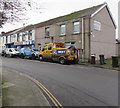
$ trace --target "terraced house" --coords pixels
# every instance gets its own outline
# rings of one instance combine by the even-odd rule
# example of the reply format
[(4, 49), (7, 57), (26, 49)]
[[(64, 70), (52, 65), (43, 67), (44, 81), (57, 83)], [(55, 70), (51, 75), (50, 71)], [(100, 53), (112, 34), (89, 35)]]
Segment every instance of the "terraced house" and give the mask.
[(45, 43), (53, 42), (54, 41), (58, 41), (65, 42), (67, 47), (71, 45), (71, 44), (75, 46), (76, 48), (80, 49), (80, 53), (81, 57), (89, 60), (91, 55), (91, 54), (95, 54), (98, 60), (100, 54), (104, 54), (106, 58), (108, 58), (116, 54), (115, 41), (115, 31), (116, 27), (115, 23), (108, 6), (105, 2), (104, 4), (103, 4), (89, 8), (82, 10), (63, 16), (44, 22), (35, 25), (36, 30), (35, 34), (36, 38), (36, 46), (38, 45), (42, 45)]
[[(35, 47), (37, 47), (38, 48), (42, 46), (46, 43), (55, 42), (65, 42), (67, 48), (68, 47), (72, 45), (73, 45), (78, 49), (82, 59), (90, 60), (91, 56), (91, 54), (94, 54), (98, 60), (100, 54), (104, 54), (106, 58), (108, 58), (116, 54), (116, 42), (115, 38), (116, 34), (115, 35), (116, 26), (114, 20), (107, 4), (108, 3), (104, 3), (97, 6), (91, 7), (83, 10), (77, 11), (67, 15), (58, 17), (44, 22), (33, 25), (30, 29), (34, 31), (34, 35)], [(22, 30), (25, 32), (23, 28)]]
[(10, 31), (6, 33), (3, 32), (1, 37), (0, 38), (0, 43), (1, 41), (0, 47), (1, 52), (3, 50), (1, 49), (9, 48), (13, 48), (14, 47), (18, 48), (27, 47), (34, 46), (35, 44), (35, 33), (34, 26), (32, 25), (28, 25), (30, 26), (20, 28)]

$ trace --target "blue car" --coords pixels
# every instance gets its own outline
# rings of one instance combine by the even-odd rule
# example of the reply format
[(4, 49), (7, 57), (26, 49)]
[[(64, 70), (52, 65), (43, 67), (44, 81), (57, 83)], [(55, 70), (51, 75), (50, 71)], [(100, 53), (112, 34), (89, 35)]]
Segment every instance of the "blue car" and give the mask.
[(22, 59), (24, 59), (26, 57), (33, 59), (35, 59), (39, 57), (38, 53), (39, 53), (38, 49), (32, 48), (32, 49), (29, 47), (23, 47), (25, 48), (21, 48), (19, 51), (19, 54)]

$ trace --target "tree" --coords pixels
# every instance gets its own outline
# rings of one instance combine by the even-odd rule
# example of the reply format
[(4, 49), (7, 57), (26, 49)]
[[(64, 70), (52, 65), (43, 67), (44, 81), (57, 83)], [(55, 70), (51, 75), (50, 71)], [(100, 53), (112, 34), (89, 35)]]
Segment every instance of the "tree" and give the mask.
[(4, 25), (7, 21), (9, 23), (13, 22), (17, 22), (21, 20), (25, 20), (25, 12), (29, 10), (38, 10), (40, 9), (38, 4), (35, 2), (31, 0), (0, 0), (0, 26), (1, 28), (3, 24)]

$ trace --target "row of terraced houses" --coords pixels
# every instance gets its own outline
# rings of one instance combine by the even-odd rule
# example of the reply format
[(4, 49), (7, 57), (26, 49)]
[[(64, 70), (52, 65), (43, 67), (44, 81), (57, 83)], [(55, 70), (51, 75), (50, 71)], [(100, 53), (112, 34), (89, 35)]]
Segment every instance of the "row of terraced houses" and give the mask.
[(29, 48), (30, 46), (38, 48), (42, 47), (45, 43), (56, 42), (65, 42), (67, 48), (71, 45), (74, 45), (76, 48), (80, 50), (81, 59), (82, 58), (83, 58), (87, 60), (90, 60), (92, 54), (94, 54), (98, 60), (100, 54), (104, 54), (105, 58), (109, 58), (112, 56), (117, 54), (116, 47), (116, 37), (115, 39), (116, 33), (115, 35), (116, 26), (114, 20), (107, 4), (108, 3), (104, 3), (97, 6), (92, 7), (82, 10), (63, 16), (58, 17), (47, 21), (32, 25), (27, 26), (14, 30), (4, 33), (3, 31), (0, 38), (0, 49), (2, 52), (2, 49), (6, 48), (15, 47), (19, 48), (28, 46)]

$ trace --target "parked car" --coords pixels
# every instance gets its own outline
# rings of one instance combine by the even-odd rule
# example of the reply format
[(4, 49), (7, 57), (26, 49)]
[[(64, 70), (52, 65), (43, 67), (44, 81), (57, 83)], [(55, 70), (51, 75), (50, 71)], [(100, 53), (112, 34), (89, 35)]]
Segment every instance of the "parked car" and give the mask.
[(15, 48), (6, 48), (4, 52), (4, 56), (7, 57), (7, 56), (10, 57), (14, 57), (19, 55), (19, 51)]
[(5, 50), (2, 50), (1, 55), (4, 56), (5, 56)]
[(38, 53), (39, 53), (38, 49), (27, 47), (23, 47), (25, 48), (21, 48), (19, 52), (20, 57), (23, 59), (26, 57), (28, 57), (34, 59), (38, 58)]

